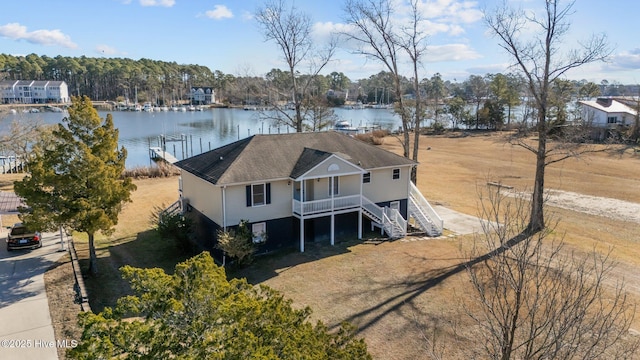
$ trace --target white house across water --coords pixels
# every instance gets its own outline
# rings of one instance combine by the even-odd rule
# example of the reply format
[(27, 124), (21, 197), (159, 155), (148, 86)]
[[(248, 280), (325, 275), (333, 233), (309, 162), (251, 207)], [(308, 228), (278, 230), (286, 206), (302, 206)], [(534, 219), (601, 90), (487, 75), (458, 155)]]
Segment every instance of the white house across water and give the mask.
[(26, 104), (66, 103), (70, 101), (67, 83), (63, 81), (51, 81), (47, 80), (43, 81), (25, 80), (5, 80), (0, 82), (0, 102), (7, 104), (15, 103)]

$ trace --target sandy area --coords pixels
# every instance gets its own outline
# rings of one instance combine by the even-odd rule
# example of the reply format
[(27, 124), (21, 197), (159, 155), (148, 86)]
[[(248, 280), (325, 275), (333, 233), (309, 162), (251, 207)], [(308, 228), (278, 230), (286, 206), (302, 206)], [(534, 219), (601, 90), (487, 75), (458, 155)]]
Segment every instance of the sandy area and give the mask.
[(572, 192), (557, 190), (550, 190), (548, 193), (547, 205), (594, 215), (601, 216), (617, 220), (640, 223), (640, 204), (617, 199), (602, 197), (591, 196)]

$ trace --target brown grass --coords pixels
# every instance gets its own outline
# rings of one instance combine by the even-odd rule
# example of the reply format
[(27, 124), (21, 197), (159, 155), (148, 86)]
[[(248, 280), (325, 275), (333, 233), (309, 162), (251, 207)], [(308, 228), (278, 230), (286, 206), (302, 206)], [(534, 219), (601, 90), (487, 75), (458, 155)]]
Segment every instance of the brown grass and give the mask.
[(168, 164), (162, 161), (157, 161), (156, 166), (144, 167), (137, 167), (130, 169), (126, 169), (123, 175), (124, 177), (128, 177), (136, 179), (171, 177), (180, 175), (179, 169), (171, 164)]
[[(306, 253), (291, 252), (258, 258), (254, 265), (235, 274), (280, 290), (298, 306), (310, 305), (314, 312), (313, 317), (333, 326), (346, 319), (357, 325), (375, 359), (406, 359), (427, 358), (426, 338), (436, 338), (436, 345), (446, 346), (446, 358), (471, 358), (469, 350), (472, 340), (463, 335), (469, 323), (457, 304), (469, 294), (468, 281), (464, 273), (451, 271), (462, 261), (460, 248), (470, 243), (470, 236), (433, 239), (411, 238), (390, 242), (346, 240), (331, 248), (328, 244), (309, 245)], [(472, 215), (477, 215), (478, 189), (490, 181), (500, 182), (524, 191), (533, 185), (533, 156), (525, 150), (508, 145), (496, 134), (454, 138), (445, 136), (422, 136), (419, 155), (418, 186), (429, 200)], [(154, 205), (168, 204), (177, 199), (177, 177), (137, 180), (138, 191), (133, 194), (133, 202), (125, 207), (115, 233), (98, 241), (102, 275), (96, 279), (89, 279), (94, 310), (113, 303), (116, 297), (129, 291), (119, 278), (117, 268), (130, 263), (136, 266), (159, 266), (169, 269), (182, 258), (178, 256), (166, 257), (168, 247), (155, 243), (149, 231), (148, 216)], [(628, 152), (621, 155), (600, 153), (559, 163), (548, 168), (547, 187), (587, 194), (640, 202), (640, 156)], [(613, 255), (620, 263), (621, 275), (634, 276), (640, 267), (639, 224), (623, 222), (567, 210), (551, 209), (562, 219), (557, 233), (565, 233), (570, 247), (583, 251), (614, 247)], [(385, 137), (383, 147), (401, 154), (400, 144), (393, 137)], [(86, 258), (86, 245), (79, 243), (80, 256)], [(640, 298), (638, 286), (631, 295), (636, 301)], [(640, 319), (636, 319), (635, 328), (640, 327)]]
[(358, 140), (369, 143), (375, 145), (382, 145), (384, 142), (384, 138), (389, 135), (389, 130), (376, 130), (362, 134), (356, 134), (355, 136)]
[[(255, 283), (262, 283), (282, 291), (297, 303), (312, 306), (314, 317), (334, 326), (345, 319), (358, 325), (375, 359), (404, 359), (427, 358), (431, 351), (449, 358), (461, 359), (474, 357), (470, 350), (473, 339), (465, 335), (471, 324), (459, 305), (470, 293), (466, 273), (452, 270), (462, 262), (461, 249), (470, 244), (472, 236), (462, 236), (457, 238), (433, 239), (410, 238), (400, 241), (377, 244), (342, 243), (328, 250), (325, 243), (302, 254), (291, 254), (259, 259), (255, 266), (239, 273)], [(458, 138), (443, 136), (421, 138), (418, 173), (418, 187), (429, 200), (472, 215), (477, 215), (478, 191), (489, 181), (500, 182), (519, 190), (526, 190), (533, 185), (533, 156), (522, 148), (509, 146), (496, 133)], [(629, 152), (620, 155), (600, 153), (549, 166), (546, 185), (551, 188), (636, 202), (640, 202), (640, 181), (640, 157)], [(561, 209), (551, 209), (561, 221), (556, 234), (565, 234), (570, 249), (585, 251), (614, 247), (613, 256), (620, 262), (618, 274), (629, 280), (634, 301), (640, 300), (640, 278), (631, 279), (640, 267), (639, 225)], [(385, 137), (384, 147), (399, 154), (403, 151), (395, 138)], [(435, 340), (436, 346), (429, 350), (425, 338)], [(635, 327), (640, 326), (640, 319), (636, 319)]]

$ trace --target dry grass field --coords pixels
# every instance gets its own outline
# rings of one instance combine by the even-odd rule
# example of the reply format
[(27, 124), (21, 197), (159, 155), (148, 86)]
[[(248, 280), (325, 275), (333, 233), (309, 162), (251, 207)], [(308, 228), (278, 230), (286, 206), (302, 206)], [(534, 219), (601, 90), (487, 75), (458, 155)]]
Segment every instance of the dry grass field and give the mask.
[[(474, 358), (472, 350), (473, 337), (467, 332), (471, 324), (460, 305), (470, 292), (466, 273), (455, 267), (464, 261), (460, 250), (471, 243), (473, 236), (459, 236), (454, 238), (436, 239), (408, 238), (394, 242), (341, 243), (334, 248), (319, 246), (303, 254), (290, 254), (261, 259), (252, 267), (238, 274), (256, 283), (261, 282), (282, 291), (297, 303), (311, 306), (315, 317), (334, 326), (344, 319), (357, 324), (375, 359), (406, 359), (427, 358), (433, 353), (459, 359)], [(489, 181), (511, 186), (516, 190), (525, 191), (533, 185), (534, 157), (524, 149), (506, 144), (500, 135), (489, 134), (464, 137), (432, 136), (422, 138), (419, 155), (418, 186), (429, 201), (472, 215), (478, 215), (479, 192)], [(627, 280), (627, 287), (636, 303), (640, 298), (640, 249), (639, 224), (557, 208), (548, 208), (560, 221), (555, 234), (566, 237), (567, 249), (588, 252), (595, 248), (604, 251), (612, 249), (614, 258), (619, 262), (616, 275)], [(630, 150), (622, 154), (596, 153), (577, 159), (569, 159), (548, 168), (546, 184), (548, 188), (640, 203), (640, 157)], [(383, 147), (401, 154), (401, 146), (391, 137), (387, 137)], [(638, 317), (633, 327), (640, 327)]]
[[(457, 236), (438, 239), (411, 237), (392, 242), (372, 240), (366, 241), (345, 240), (332, 247), (327, 244), (311, 244), (305, 253), (291, 252), (257, 258), (252, 266), (235, 272), (233, 276), (245, 276), (251, 282), (265, 284), (281, 291), (298, 306), (310, 306), (314, 311), (312, 316), (332, 326), (346, 320), (359, 326), (359, 335), (364, 337), (375, 359), (408, 359), (429, 358), (429, 352), (446, 354), (446, 358), (472, 358), (473, 339), (466, 336), (469, 323), (460, 305), (469, 293), (467, 274), (455, 267), (465, 260), (460, 250), (472, 241), (472, 236)], [(477, 215), (478, 191), (490, 180), (525, 191), (533, 185), (533, 155), (520, 148), (507, 145), (498, 134), (459, 137), (437, 136), (421, 137), (417, 185), (429, 201), (472, 215)], [(153, 206), (173, 202), (177, 197), (178, 178), (138, 180), (132, 203), (126, 206), (115, 234), (98, 242), (102, 275), (96, 279), (88, 279), (94, 311), (112, 303), (128, 290), (117, 277), (117, 268), (128, 263), (138, 266), (158, 266), (168, 269), (183, 257), (166, 258), (167, 246), (150, 242), (148, 216)], [(546, 184), (549, 188), (640, 203), (640, 154), (628, 151), (621, 154), (599, 153), (558, 163), (548, 168)], [(628, 289), (636, 303), (640, 297), (640, 249), (639, 224), (557, 208), (550, 208), (561, 220), (555, 234), (564, 235), (570, 248), (580, 251), (613, 249), (613, 257), (620, 262), (617, 274), (629, 279)], [(387, 137), (382, 147), (398, 153), (402, 152), (399, 144), (393, 137)], [(81, 257), (86, 257), (86, 245), (80, 243)], [(634, 328), (640, 328), (640, 319), (636, 319)], [(53, 285), (48, 293), (57, 291)]]

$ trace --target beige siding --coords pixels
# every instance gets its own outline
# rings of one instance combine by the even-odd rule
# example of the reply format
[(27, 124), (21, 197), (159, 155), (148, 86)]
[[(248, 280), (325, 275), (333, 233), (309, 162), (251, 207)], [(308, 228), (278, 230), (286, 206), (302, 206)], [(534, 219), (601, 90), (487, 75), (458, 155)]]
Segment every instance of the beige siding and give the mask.
[(254, 222), (287, 217), (292, 215), (292, 203), (291, 198), (293, 182), (289, 186), (287, 181), (276, 181), (271, 183), (271, 204), (253, 207), (246, 207), (246, 185), (233, 186), (227, 187), (226, 191), (227, 225), (237, 225), (242, 219)]
[(321, 163), (316, 167), (304, 175), (305, 178), (319, 178), (331, 176), (338, 176), (342, 173), (352, 173), (361, 171), (358, 167), (335, 156), (334, 156), (327, 159)]
[[(339, 180), (339, 196), (360, 195), (360, 188), (361, 174), (356, 175), (340, 176), (338, 182)], [(325, 199), (330, 197), (329, 192), (329, 178), (323, 178), (315, 183), (314, 190), (314, 199)]]
[(388, 168), (371, 171), (371, 182), (369, 183), (363, 184), (363, 195), (372, 201), (377, 203), (394, 200), (404, 199), (408, 198), (408, 181), (410, 181), (410, 167), (400, 167), (400, 178), (396, 180), (392, 179), (393, 168)]
[(188, 199), (189, 204), (219, 225), (222, 225), (222, 199), (221, 188), (203, 180), (194, 175), (184, 171), (181, 172), (182, 181), (183, 197)]

